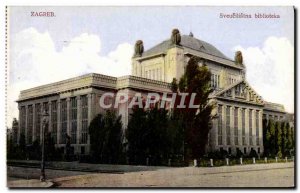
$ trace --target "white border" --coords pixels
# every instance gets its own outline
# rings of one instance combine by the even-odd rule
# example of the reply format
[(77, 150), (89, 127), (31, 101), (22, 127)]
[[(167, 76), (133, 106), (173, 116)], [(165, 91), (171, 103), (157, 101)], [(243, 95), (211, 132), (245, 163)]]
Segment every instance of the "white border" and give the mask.
[[(101, 2), (100, 4), (98, 0), (60, 0), (56, 1), (52, 0), (5, 0), (0, 2), (0, 44), (0, 57), (1, 61), (0, 68), (0, 133), (0, 156), (1, 154), (0, 168), (3, 170), (0, 173), (0, 192), (7, 192), (10, 190), (6, 188), (6, 143), (5, 112), (5, 76), (4, 78), (5, 70), (5, 65), (3, 65), (5, 61), (4, 55), (5, 53), (5, 6), (36, 6), (41, 5), (64, 6), (62, 5), (71, 6), (91, 6), (95, 5), (102, 6), (106, 6), (110, 5), (115, 6), (143, 6), (147, 5), (154, 6), (194, 6), (198, 5), (219, 6), (290, 6), (294, 5), (298, 10), (298, 16), (299, 14), (299, 9), (300, 5), (299, 1), (295, 0), (274, 0), (270, 1), (254, 0), (251, 1), (247, 0), (239, 0), (241, 1), (231, 0), (222, 1), (214, 0), (203, 0), (200, 2), (196, 0), (187, 0), (183, 1), (177, 0), (142, 0), (144, 1), (136, 0), (124, 1), (116, 0), (112, 0), (105, 2)], [(297, 139), (299, 139), (299, 131), (297, 127)], [(299, 56), (299, 49), (297, 49), (296, 55)], [(299, 19), (297, 19), (297, 26), (299, 26)], [(84, 192), (87, 190), (80, 190), (77, 192)], [(297, 74), (299, 74), (299, 66), (297, 69)], [(297, 90), (299, 90), (299, 84), (297, 84)], [(265, 192), (273, 192), (273, 190), (269, 190)], [(295, 112), (299, 112), (297, 107)], [(299, 152), (297, 148), (297, 155), (299, 155)], [(211, 192), (216, 192), (219, 190), (215, 190)], [(101, 190), (104, 191), (111, 191), (109, 190)], [(296, 38), (297, 42), (298, 44), (298, 38)], [(203, 192), (203, 189), (199, 190)], [(26, 191), (32, 191), (31, 189)], [(57, 190), (60, 192), (63, 190)], [(131, 191), (130, 189), (125, 191)], [(297, 121), (299, 117), (298, 115)]]

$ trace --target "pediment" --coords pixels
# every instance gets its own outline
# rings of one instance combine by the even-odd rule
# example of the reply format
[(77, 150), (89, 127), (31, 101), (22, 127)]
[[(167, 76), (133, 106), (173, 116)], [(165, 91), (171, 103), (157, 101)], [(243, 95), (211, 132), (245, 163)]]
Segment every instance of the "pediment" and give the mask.
[(229, 86), (218, 93), (215, 95), (218, 97), (230, 99), (235, 100), (248, 102), (255, 103), (261, 105), (265, 104), (261, 96), (244, 80), (241, 80)]

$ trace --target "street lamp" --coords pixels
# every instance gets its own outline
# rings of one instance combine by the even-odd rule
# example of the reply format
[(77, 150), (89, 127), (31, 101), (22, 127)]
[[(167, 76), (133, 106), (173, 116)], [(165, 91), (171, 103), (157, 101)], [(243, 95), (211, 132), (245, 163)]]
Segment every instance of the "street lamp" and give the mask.
[(41, 143), (42, 147), (42, 155), (41, 166), (41, 170), (40, 181), (43, 182), (45, 181), (45, 132), (48, 126), (49, 119), (48, 121), (49, 115), (46, 109), (45, 109), (42, 115), (42, 144)]

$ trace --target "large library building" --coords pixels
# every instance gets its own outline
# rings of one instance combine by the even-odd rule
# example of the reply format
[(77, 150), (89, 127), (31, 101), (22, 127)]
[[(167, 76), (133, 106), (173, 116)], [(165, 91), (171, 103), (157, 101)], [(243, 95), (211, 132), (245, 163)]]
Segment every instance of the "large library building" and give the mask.
[[(19, 142), (22, 133), (25, 137), (26, 144), (31, 144), (42, 137), (42, 114), (45, 109), (49, 112), (49, 125), (48, 129), (54, 140), (57, 148), (66, 148), (66, 136), (70, 136), (70, 141), (74, 154), (89, 154), (90, 146), (88, 128), (89, 124), (96, 115), (105, 111), (99, 104), (99, 98), (106, 92), (123, 93), (133, 96), (138, 92), (146, 96), (148, 92), (164, 93), (171, 93), (170, 84), (173, 78), (179, 79), (184, 73), (185, 67), (192, 56), (200, 58), (199, 65), (206, 65), (211, 73), (211, 85), (214, 90), (209, 98), (217, 104), (212, 113), (216, 114), (213, 119), (206, 151), (225, 150), (234, 155), (239, 150), (246, 155), (253, 149), (259, 154), (263, 154), (263, 133), (262, 122), (263, 118), (279, 121), (286, 121), (287, 115), (283, 105), (267, 102), (251, 87), (245, 78), (246, 69), (242, 59), (242, 53), (238, 51), (234, 59), (230, 59), (212, 45), (194, 37), (192, 33), (182, 36), (178, 30), (173, 30), (171, 37), (144, 52), (142, 40), (137, 41), (135, 47), (135, 53), (132, 59), (132, 74), (127, 76), (115, 77), (93, 73), (36, 87), (21, 91), (17, 102), (19, 110), (19, 126), (16, 132), (16, 141)], [(132, 110), (127, 107), (129, 103), (119, 104), (116, 110), (118, 114), (122, 116), (122, 122), (125, 131)]]

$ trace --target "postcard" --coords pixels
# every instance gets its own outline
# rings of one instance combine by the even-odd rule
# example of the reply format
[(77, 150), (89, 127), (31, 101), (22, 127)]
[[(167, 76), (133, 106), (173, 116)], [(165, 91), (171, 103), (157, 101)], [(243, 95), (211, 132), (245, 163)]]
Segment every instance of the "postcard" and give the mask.
[(130, 6), (7, 6), (6, 11), (6, 30), (7, 108), (6, 112), (7, 144), (7, 187), (12, 188), (241, 188), (295, 188), (295, 101), (295, 7), (288, 6)]

